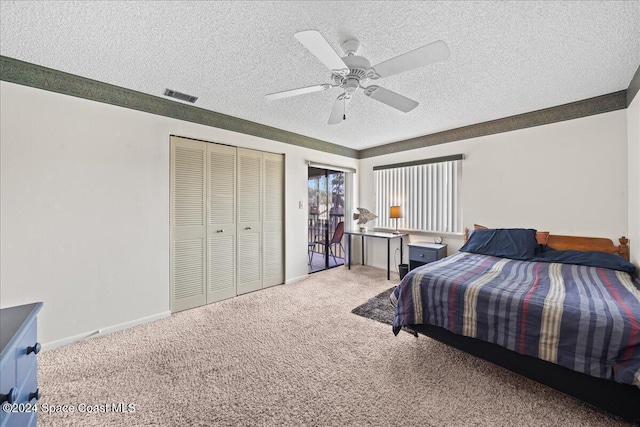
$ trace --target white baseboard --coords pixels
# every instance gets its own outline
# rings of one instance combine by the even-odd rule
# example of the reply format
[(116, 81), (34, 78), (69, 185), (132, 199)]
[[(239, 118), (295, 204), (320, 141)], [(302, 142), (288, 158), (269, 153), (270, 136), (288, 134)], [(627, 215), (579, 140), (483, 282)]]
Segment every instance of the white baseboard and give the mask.
[(291, 279), (285, 281), (285, 285), (287, 285), (295, 283), (305, 279), (309, 277), (307, 273), (306, 275), (301, 276)]
[(171, 316), (171, 311), (166, 311), (154, 315), (110, 326), (107, 326), (103, 328), (68, 337), (58, 340), (42, 344), (42, 351), (48, 351), (74, 343), (82, 340), (101, 336), (140, 325)]

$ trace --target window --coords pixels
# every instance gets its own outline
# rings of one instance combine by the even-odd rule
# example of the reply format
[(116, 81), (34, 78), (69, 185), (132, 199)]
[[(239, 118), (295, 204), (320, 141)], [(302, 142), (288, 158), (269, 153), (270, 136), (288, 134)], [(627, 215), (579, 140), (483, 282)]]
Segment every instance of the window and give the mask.
[(396, 229), (395, 219), (389, 218), (389, 207), (394, 206), (401, 206), (403, 211), (403, 217), (397, 220), (399, 229), (448, 233), (461, 233), (461, 218), (459, 200), (459, 190), (461, 171), (462, 155), (449, 156), (412, 162), (374, 167), (374, 172), (376, 200), (377, 227)]

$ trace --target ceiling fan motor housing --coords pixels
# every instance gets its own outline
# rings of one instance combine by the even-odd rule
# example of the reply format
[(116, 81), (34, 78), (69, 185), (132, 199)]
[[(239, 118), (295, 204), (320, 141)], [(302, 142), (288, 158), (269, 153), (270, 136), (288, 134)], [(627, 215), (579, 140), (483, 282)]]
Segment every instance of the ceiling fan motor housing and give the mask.
[(351, 93), (355, 92), (362, 82), (367, 81), (367, 72), (371, 67), (369, 61), (363, 57), (355, 55), (350, 55), (342, 58), (342, 59), (349, 69), (349, 73), (345, 76), (333, 74), (333, 79), (334, 83), (343, 87), (345, 91)]

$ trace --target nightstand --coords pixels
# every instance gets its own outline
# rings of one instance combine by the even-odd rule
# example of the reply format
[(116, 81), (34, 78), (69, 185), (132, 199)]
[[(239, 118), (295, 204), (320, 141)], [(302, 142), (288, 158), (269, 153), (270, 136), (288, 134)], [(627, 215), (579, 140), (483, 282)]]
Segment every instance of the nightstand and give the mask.
[(440, 244), (421, 242), (417, 242), (415, 243), (409, 243), (409, 269), (413, 271), (413, 269), (431, 262), (439, 260), (447, 256), (447, 244)]

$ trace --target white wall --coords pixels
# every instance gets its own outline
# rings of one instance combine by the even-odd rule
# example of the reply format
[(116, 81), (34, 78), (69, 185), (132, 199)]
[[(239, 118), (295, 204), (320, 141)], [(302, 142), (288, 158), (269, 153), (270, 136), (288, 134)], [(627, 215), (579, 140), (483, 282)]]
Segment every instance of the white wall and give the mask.
[(630, 256), (631, 260), (636, 266), (640, 266), (640, 93), (638, 93), (627, 109), (628, 156), (628, 191), (629, 195), (628, 202), (628, 233), (630, 248)]
[[(98, 330), (109, 331), (169, 315), (169, 134), (285, 154), (286, 220), (286, 281), (290, 282), (307, 275), (307, 205), (306, 160), (352, 167), (357, 167), (357, 160), (196, 124), (31, 88), (2, 81), (0, 85), (1, 230), (0, 245), (0, 308), (43, 300), (44, 307), (39, 317), (39, 339), (47, 349), (85, 336)], [(298, 201), (304, 201), (304, 208), (299, 210)]]
[[(463, 225), (471, 228), (475, 222), (491, 227), (529, 227), (561, 234), (612, 238), (617, 245), (619, 236), (627, 235), (627, 151), (626, 110), (612, 112), (546, 125), (360, 160), (360, 206), (370, 208), (375, 206), (373, 166), (462, 153), (465, 157), (462, 168), (461, 202), (463, 209)], [(383, 242), (376, 242), (367, 248), (369, 264), (386, 268), (386, 249)], [(462, 245), (462, 238), (444, 237), (451, 255)], [(433, 241), (431, 236), (411, 235), (411, 241)]]

